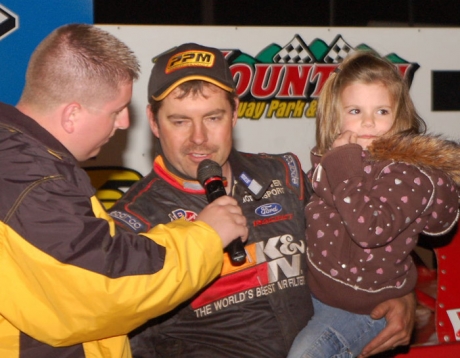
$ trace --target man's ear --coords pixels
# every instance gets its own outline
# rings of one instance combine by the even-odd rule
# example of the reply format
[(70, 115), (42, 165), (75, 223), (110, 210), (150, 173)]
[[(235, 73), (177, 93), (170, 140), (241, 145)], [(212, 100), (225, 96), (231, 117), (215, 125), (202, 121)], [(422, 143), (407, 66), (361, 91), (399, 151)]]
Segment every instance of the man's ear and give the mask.
[(72, 102), (64, 107), (61, 113), (61, 125), (65, 132), (69, 134), (73, 133), (75, 130), (75, 126), (82, 109), (80, 104), (75, 102)]
[(156, 119), (155, 121), (154, 115), (151, 109), (151, 105), (147, 105), (146, 112), (147, 116), (149, 120), (149, 123), (151, 130), (156, 137), (159, 138), (159, 129), (158, 124)]

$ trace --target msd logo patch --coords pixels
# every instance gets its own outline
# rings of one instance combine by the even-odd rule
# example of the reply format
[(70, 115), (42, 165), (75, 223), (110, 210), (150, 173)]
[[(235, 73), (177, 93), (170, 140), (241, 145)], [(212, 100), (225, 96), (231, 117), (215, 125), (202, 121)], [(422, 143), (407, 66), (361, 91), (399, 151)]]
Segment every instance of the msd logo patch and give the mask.
[(176, 70), (186, 67), (212, 67), (216, 58), (212, 52), (194, 50), (192, 51), (187, 51), (180, 53), (169, 60), (166, 69), (166, 73), (170, 73)]
[(182, 209), (183, 208), (179, 208), (172, 211), (169, 215), (171, 221), (177, 220), (182, 218), (188, 221), (192, 222), (196, 220), (197, 215), (194, 211)]
[(19, 29), (19, 23), (18, 16), (10, 10), (0, 4), (0, 40), (7, 36), (17, 29), (18, 27)]
[(255, 209), (255, 213), (260, 216), (265, 217), (272, 216), (277, 214), (282, 211), (282, 207), (280, 204), (276, 203), (267, 203), (269, 204), (264, 204), (260, 206)]

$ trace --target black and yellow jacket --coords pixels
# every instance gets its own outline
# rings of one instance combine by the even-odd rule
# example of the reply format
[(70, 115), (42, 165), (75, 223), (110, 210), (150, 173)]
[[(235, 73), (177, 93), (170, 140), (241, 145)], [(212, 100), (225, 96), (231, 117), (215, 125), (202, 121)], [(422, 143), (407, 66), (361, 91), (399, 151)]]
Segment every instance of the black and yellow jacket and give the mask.
[(219, 274), (223, 260), (221, 240), (213, 229), (201, 222), (176, 221), (167, 225), (159, 225), (141, 236), (117, 229), (95, 196), (95, 192), (84, 170), (79, 167), (75, 159), (56, 139), (33, 120), (9, 105), (0, 104), (0, 347), (0, 357), (93, 357), (131, 357), (131, 352), (126, 334), (149, 319), (168, 312)]

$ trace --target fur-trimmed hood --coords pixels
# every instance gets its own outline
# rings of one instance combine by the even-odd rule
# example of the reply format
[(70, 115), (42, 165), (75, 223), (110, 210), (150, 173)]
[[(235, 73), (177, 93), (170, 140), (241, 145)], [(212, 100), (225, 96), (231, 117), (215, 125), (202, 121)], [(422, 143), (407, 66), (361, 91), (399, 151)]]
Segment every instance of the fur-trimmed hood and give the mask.
[(399, 161), (418, 166), (427, 169), (434, 168), (443, 171), (451, 177), (459, 187), (460, 185), (460, 144), (453, 141), (444, 139), (439, 135), (428, 135), (400, 134), (374, 141), (368, 149), (372, 160), (380, 161), (385, 160)]

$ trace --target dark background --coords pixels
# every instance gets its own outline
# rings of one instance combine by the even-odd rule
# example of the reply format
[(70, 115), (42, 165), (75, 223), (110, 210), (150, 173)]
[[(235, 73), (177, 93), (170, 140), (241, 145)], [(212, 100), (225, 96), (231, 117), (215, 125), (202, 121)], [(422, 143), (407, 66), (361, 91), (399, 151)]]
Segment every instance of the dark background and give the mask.
[[(349, 26), (362, 27), (368, 26), (383, 27), (391, 26), (398, 27), (460, 27), (460, 0), (281, 0), (191, 0), (93, 0), (94, 12), (94, 23), (99, 24), (134, 24), (157, 25), (203, 25), (226, 26), (327, 26), (345, 27)], [(439, 71), (432, 74), (433, 111), (460, 111), (460, 71)]]
[(455, 27), (460, 26), (460, 0), (318, 0), (314, 1), (304, 0), (194, 0), (190, 1), (184, 0), (94, 0), (94, 23), (99, 24), (199, 25), (269, 26), (398, 26), (435, 27), (444, 26)]

